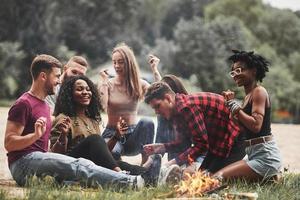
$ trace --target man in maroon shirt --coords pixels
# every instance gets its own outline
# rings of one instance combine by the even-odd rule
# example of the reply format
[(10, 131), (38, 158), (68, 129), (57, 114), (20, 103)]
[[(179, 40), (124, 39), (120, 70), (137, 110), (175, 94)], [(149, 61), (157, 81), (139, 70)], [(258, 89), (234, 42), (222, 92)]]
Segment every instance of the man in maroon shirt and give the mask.
[(214, 172), (231, 163), (242, 159), (245, 154), (241, 143), (237, 142), (240, 134), (240, 130), (237, 124), (235, 124), (231, 117), (229, 109), (225, 105), (225, 101), (223, 96), (217, 94), (205, 92), (190, 95), (176, 94), (172, 91), (168, 85), (162, 82), (156, 82), (149, 87), (145, 95), (145, 102), (149, 104), (154, 109), (156, 113), (167, 119), (172, 120), (174, 128), (178, 134), (176, 140), (170, 143), (148, 145), (144, 147), (145, 152), (149, 154), (155, 153), (172, 152), (176, 152), (181, 143), (181, 138), (184, 137), (190, 138), (191, 145), (172, 160), (167, 163), (167, 165), (177, 164), (179, 165), (188, 164), (192, 161), (194, 161), (200, 156), (206, 156), (200, 168)]
[(47, 175), (52, 176), (59, 182), (79, 182), (87, 186), (111, 185), (113, 184), (124, 187), (140, 188), (146, 185), (156, 185), (160, 169), (161, 160), (160, 156), (155, 156), (150, 169), (145, 173), (139, 176), (132, 176), (125, 173), (120, 173), (97, 165), (91, 161), (83, 158), (75, 158), (61, 154), (48, 152), (48, 144), (51, 128), (50, 108), (45, 101), (45, 96), (54, 94), (56, 90), (56, 86), (60, 84), (61, 64), (57, 59), (49, 55), (42, 54), (35, 57), (31, 65), (30, 70), (32, 78), (32, 84), (30, 90), (22, 95), (13, 105), (9, 110), (5, 134), (5, 139), (4, 143), (7, 153), (10, 171), (14, 180), (16, 181), (18, 185), (23, 186), (28, 182), (28, 178), (34, 175), (38, 177), (43, 177)]

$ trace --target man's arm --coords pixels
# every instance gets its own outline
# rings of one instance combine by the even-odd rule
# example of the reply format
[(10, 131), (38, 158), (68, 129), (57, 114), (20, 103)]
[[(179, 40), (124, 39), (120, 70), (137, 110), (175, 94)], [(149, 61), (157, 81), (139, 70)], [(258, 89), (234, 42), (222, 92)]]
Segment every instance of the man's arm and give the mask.
[(46, 120), (44, 117), (40, 117), (35, 124), (35, 132), (31, 133), (28, 134), (23, 136), (21, 135), (24, 129), (24, 127), (21, 123), (15, 122), (8, 120), (7, 123), (6, 127), (4, 144), (5, 148), (8, 152), (14, 151), (21, 150), (29, 146), (42, 136), (45, 131), (46, 125)]
[(179, 164), (180, 165), (189, 162), (189, 158), (193, 159), (194, 160), (201, 155), (205, 155), (209, 148), (209, 147), (207, 131), (205, 125), (202, 112), (193, 110), (191, 109), (184, 109), (182, 112), (182, 116), (184, 116), (184, 122), (186, 122), (187, 126), (187, 130), (191, 135), (192, 142), (193, 144), (185, 151), (179, 155), (175, 158), (178, 165)]

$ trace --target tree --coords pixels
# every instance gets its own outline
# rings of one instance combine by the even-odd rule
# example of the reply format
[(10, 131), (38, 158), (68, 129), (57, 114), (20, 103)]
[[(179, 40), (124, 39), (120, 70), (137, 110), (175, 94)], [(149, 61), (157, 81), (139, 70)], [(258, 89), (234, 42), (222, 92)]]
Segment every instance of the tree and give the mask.
[(300, 54), (299, 52), (295, 52), (291, 54), (287, 60), (287, 65), (291, 72), (291, 73), (296, 81), (300, 82)]
[(15, 96), (15, 91), (16, 93), (18, 85), (16, 81), (19, 77), (22, 71), (22, 60), (23, 60), (25, 56), (24, 52), (20, 49), (20, 43), (19, 43), (4, 42), (0, 43), (0, 86), (1, 84), (0, 97), (2, 99), (9, 99)]
[(167, 4), (170, 5), (164, 9), (166, 9), (166, 13), (163, 19), (162, 18), (161, 31), (161, 36), (167, 38), (165, 39), (169, 40), (174, 38), (174, 34), (173, 30), (175, 29), (177, 23), (182, 19), (187, 21), (191, 20), (195, 17), (203, 17), (204, 13), (204, 10), (205, 6), (214, 1), (212, 0), (196, 0), (198, 1), (192, 0), (172, 0)]
[(292, 53), (300, 51), (300, 46), (297, 44), (300, 44), (300, 20), (293, 12), (286, 10), (281, 10), (273, 8), (268, 8), (266, 12), (260, 17), (260, 21), (255, 29), (253, 29), (253, 32), (261, 42), (267, 43), (276, 50), (277, 54), (282, 57), (288, 58)]
[(248, 44), (243, 41), (247, 41), (246, 29), (240, 21), (236, 18), (218, 18), (210, 23), (205, 24), (201, 18), (197, 17), (190, 21), (181, 20), (178, 24), (174, 34), (175, 43), (178, 48), (177, 52), (175, 54), (175, 60), (176, 65), (172, 66), (172, 72), (180, 74), (185, 78), (189, 78), (193, 74), (195, 74), (198, 80), (198, 86), (207, 91), (221, 92), (223, 90), (228, 88), (231, 83), (229, 76), (227, 76), (225, 72), (229, 71), (229, 67), (226, 61), (227, 57), (231, 54), (231, 49), (245, 49)]
[(225, 17), (235, 16), (241, 20), (258, 40), (258, 45), (261, 43), (266, 43), (275, 49), (278, 55), (286, 58), (295, 51), (299, 51), (300, 49), (299, 45), (300, 41), (300, 22), (299, 18), (296, 14), (291, 11), (287, 10), (282, 10), (275, 8), (263, 4), (261, 0), (251, 0), (247, 1), (239, 0), (225, 0), (221, 1), (216, 1), (205, 8), (205, 19), (210, 20), (214, 19), (222, 14)]

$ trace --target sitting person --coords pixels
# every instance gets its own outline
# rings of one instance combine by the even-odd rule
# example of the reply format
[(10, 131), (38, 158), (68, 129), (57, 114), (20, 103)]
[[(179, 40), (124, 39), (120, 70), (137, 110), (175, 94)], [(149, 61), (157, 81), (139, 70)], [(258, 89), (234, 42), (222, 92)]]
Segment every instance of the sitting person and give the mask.
[(245, 143), (248, 159), (235, 162), (216, 172), (215, 176), (221, 176), (227, 179), (230, 178), (237, 178), (242, 177), (251, 180), (258, 180), (267, 179), (278, 176), (282, 163), (278, 147), (277, 146), (271, 133), (271, 104), (269, 96), (266, 89), (257, 83), (262, 81), (268, 71), (269, 62), (261, 56), (253, 52), (237, 51), (232, 51), (235, 53), (228, 58), (232, 62), (230, 74), (238, 87), (243, 87), (246, 95), (241, 107), (234, 99), (234, 92), (228, 91), (222, 92), (227, 101), (227, 105), (230, 109), (231, 113), (244, 131), (246, 138)]
[[(195, 94), (185, 95), (187, 94), (175, 94), (173, 90), (165, 83), (161, 81), (151, 84), (145, 95), (145, 102), (149, 104), (155, 110), (156, 114), (160, 115), (169, 120), (172, 120), (173, 125), (180, 136), (188, 138), (191, 144), (190, 146), (173, 159), (166, 163), (167, 166), (174, 164), (180, 165), (195, 161), (200, 156), (205, 156), (200, 169), (205, 169), (211, 172), (215, 172), (225, 166), (243, 158), (245, 154), (244, 155), (243, 147), (236, 141), (240, 133), (240, 129), (234, 122), (230, 115), (230, 111), (225, 105), (225, 101), (223, 96), (214, 93), (202, 92)], [(150, 144), (144, 146), (144, 150), (147, 154), (162, 153), (175, 150), (181, 143), (180, 137), (178, 137), (175, 141), (162, 144)]]
[(9, 168), (13, 178), (19, 186), (23, 186), (28, 183), (28, 179), (34, 175), (41, 177), (49, 175), (54, 177), (58, 182), (69, 181), (78, 181), (82, 183), (86, 186), (93, 186), (93, 184), (100, 186), (115, 185), (120, 187), (135, 188), (143, 187), (145, 183), (154, 185), (157, 183), (161, 160), (159, 156), (154, 161), (150, 170), (140, 176), (134, 176), (118, 172), (96, 165), (92, 161), (82, 158), (75, 158), (61, 154), (48, 152), (48, 148), (51, 125), (50, 108), (45, 101), (46, 96), (55, 94), (56, 86), (60, 84), (61, 64), (57, 59), (49, 55), (37, 55), (34, 59), (31, 65), (30, 70), (33, 82), (29, 91), (23, 94), (13, 105), (9, 110), (7, 123), (5, 133), (4, 145), (8, 153), (7, 153)]
[[(97, 165), (117, 171), (124, 170), (130, 172), (131, 175), (139, 175), (145, 173), (151, 166), (152, 158), (149, 158), (146, 167), (131, 165), (122, 161), (116, 161), (113, 157), (105, 141), (100, 135), (101, 122), (100, 110), (102, 109), (96, 87), (91, 80), (84, 76), (76, 76), (66, 80), (62, 85), (57, 100), (54, 112), (55, 119), (53, 123), (51, 137), (51, 147), (53, 152), (65, 154), (75, 158), (85, 158), (91, 160)], [(117, 124), (117, 131), (115, 137), (121, 137), (128, 128), (124, 120), (120, 119)]]
[(108, 115), (108, 122), (102, 136), (107, 141), (111, 140), (116, 133), (117, 129), (117, 124), (121, 116), (128, 125), (128, 129), (125, 135), (118, 140), (112, 150), (113, 155), (117, 160), (121, 159), (121, 155), (136, 155), (141, 153), (142, 157), (142, 164), (148, 159), (143, 152), (142, 146), (153, 142), (154, 134), (154, 123), (146, 118), (138, 121), (137, 118), (138, 103), (143, 99), (146, 89), (149, 85), (148, 83), (140, 78), (139, 67), (133, 52), (126, 44), (121, 44), (114, 48), (112, 52), (112, 60), (116, 75), (115, 77), (109, 79), (109, 76), (106, 69), (100, 72), (100, 82), (99, 87), (101, 103)]

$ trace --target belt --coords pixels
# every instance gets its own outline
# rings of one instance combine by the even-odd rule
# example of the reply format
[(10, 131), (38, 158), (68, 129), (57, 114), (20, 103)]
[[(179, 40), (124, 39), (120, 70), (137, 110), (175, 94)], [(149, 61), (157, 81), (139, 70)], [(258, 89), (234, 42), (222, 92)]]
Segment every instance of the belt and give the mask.
[(262, 143), (267, 143), (265, 142), (271, 141), (273, 140), (273, 136), (271, 135), (267, 135), (269, 136), (266, 136), (255, 138), (249, 140), (245, 140), (244, 142), (245, 146), (246, 147)]

